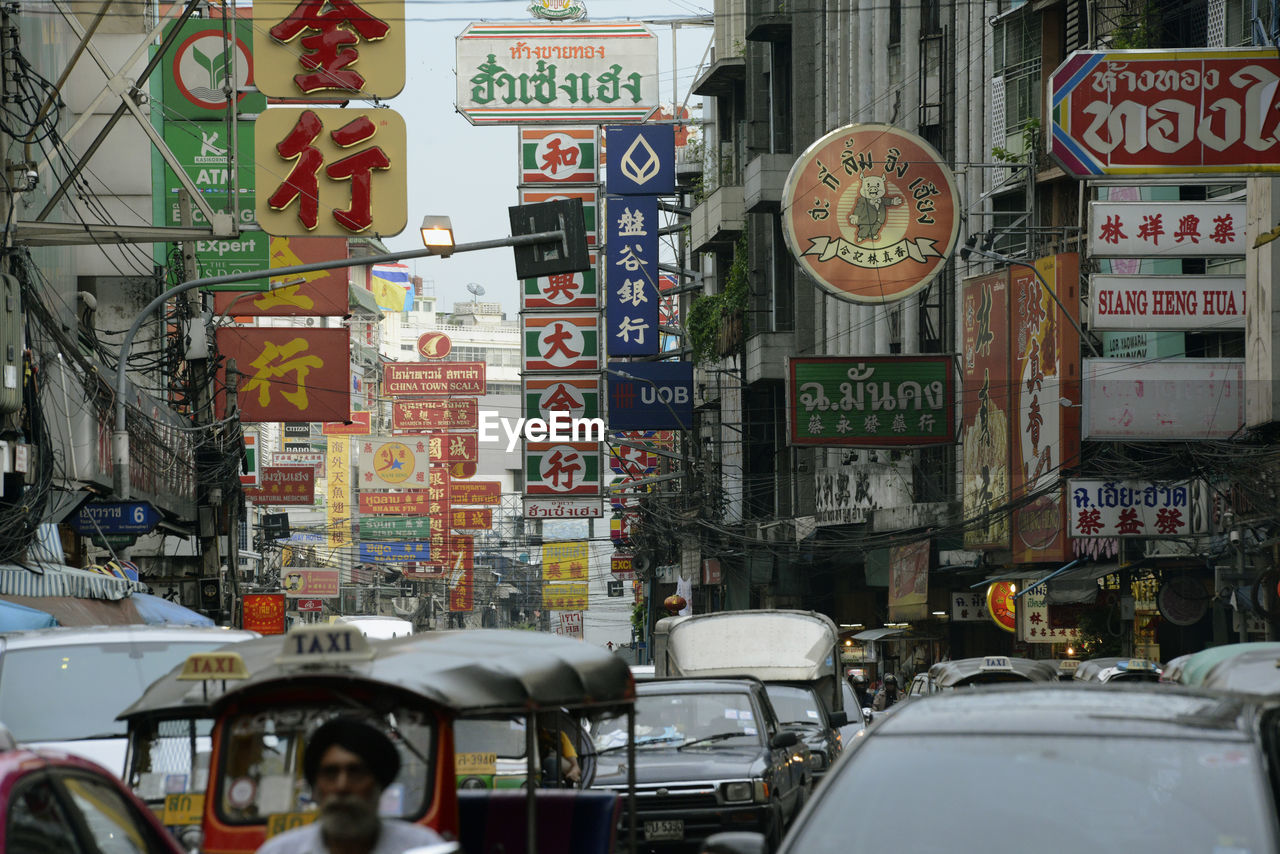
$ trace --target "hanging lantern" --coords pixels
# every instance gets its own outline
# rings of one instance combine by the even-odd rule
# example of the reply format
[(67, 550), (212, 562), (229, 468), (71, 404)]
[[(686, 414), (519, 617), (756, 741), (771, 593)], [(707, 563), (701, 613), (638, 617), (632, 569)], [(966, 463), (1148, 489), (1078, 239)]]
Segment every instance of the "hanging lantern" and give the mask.
[(675, 594), (667, 597), (663, 602), (663, 607), (669, 615), (677, 615), (679, 612), (687, 607), (687, 600), (682, 596)]

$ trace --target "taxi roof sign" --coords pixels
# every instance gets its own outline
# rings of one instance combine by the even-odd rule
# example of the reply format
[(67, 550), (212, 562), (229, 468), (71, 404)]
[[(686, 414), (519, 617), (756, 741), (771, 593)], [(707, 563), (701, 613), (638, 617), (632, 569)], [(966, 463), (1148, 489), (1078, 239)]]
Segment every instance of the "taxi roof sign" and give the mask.
[(181, 673), (175, 678), (180, 681), (201, 681), (214, 679), (231, 680), (247, 679), (250, 675), (243, 659), (238, 652), (201, 652), (187, 656)]
[(324, 667), (372, 660), (374, 656), (374, 650), (359, 627), (353, 624), (312, 624), (295, 627), (285, 637), (282, 653), (274, 660), (279, 665), (308, 667)]
[(1116, 665), (1118, 670), (1123, 671), (1143, 670), (1152, 671), (1157, 670), (1155, 663), (1145, 659), (1135, 659), (1120, 662)]
[(986, 672), (1013, 672), (1013, 667), (1007, 656), (985, 656), (982, 664), (980, 670)]
[(1059, 671), (1073, 671), (1078, 669), (1080, 663), (1079, 660), (1071, 659), (1067, 659), (1059, 662)]

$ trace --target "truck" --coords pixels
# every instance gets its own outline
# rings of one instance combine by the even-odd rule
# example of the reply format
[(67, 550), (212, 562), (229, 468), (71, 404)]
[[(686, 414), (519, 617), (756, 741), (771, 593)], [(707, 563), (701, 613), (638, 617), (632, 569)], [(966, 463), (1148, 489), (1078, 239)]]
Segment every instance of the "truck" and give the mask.
[[(814, 611), (764, 609), (669, 617), (658, 621), (653, 634), (655, 678), (752, 676), (770, 688), (770, 697), (784, 723), (790, 725), (810, 748), (813, 777), (820, 779), (842, 747), (836, 731), (848, 723), (843, 694), (837, 627), (829, 617)], [(806, 691), (816, 699), (816, 703), (806, 704), (796, 689)]]

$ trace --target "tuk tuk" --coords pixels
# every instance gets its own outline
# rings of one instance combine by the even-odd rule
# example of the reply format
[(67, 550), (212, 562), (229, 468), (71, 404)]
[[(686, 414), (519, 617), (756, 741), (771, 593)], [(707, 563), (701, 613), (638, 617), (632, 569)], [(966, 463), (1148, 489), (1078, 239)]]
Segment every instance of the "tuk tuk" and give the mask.
[(1239, 693), (1274, 696), (1280, 693), (1280, 652), (1264, 648), (1245, 651), (1219, 662), (1210, 669), (1201, 682), (1202, 688)]
[(1075, 674), (1079, 667), (1080, 663), (1078, 659), (1063, 659), (1058, 662), (1058, 666), (1057, 677), (1059, 681), (1069, 682), (1073, 680)]
[(549, 634), (502, 630), (434, 632), (370, 641), (355, 625), (315, 624), (297, 627), (284, 637), (272, 662), (216, 694), (209, 704), (214, 720), (201, 849), (206, 854), (252, 854), (270, 836), (313, 821), (319, 815), (302, 772), (303, 753), (311, 732), (336, 715), (359, 717), (385, 731), (401, 754), (400, 774), (382, 794), (380, 813), (431, 827), (469, 852), (573, 851), (601, 854), (611, 851), (619, 822), (619, 800), (612, 792), (546, 788), (545, 782), (515, 791), (458, 788), (456, 722), (463, 718), (523, 722), (529, 781), (538, 781), (534, 760), (552, 743), (555, 755), (549, 764), (559, 765), (560, 740), (547, 734), (565, 726), (564, 718), (625, 714), (629, 733), (634, 733), (634, 683), (625, 661), (603, 650)]
[(1056, 662), (997, 655), (945, 661), (934, 664), (929, 671), (929, 681), (932, 692), (989, 684), (1016, 682), (1039, 682), (1058, 681), (1058, 666)]
[(1161, 666), (1157, 663), (1146, 659), (1118, 657), (1103, 657), (1080, 662), (1074, 674), (1074, 680), (1082, 682), (1142, 681), (1151, 682), (1160, 682)]

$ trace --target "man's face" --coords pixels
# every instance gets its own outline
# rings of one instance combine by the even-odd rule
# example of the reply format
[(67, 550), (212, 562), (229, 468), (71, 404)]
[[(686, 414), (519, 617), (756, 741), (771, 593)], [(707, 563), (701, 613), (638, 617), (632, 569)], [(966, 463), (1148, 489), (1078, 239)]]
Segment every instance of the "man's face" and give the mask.
[(314, 799), (322, 808), (334, 797), (355, 797), (376, 805), (382, 792), (372, 771), (360, 756), (338, 745), (333, 745), (323, 753), (317, 771)]

